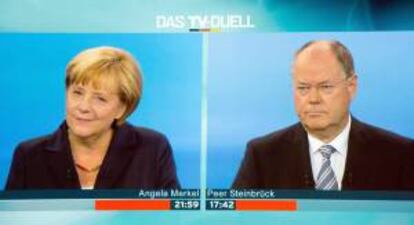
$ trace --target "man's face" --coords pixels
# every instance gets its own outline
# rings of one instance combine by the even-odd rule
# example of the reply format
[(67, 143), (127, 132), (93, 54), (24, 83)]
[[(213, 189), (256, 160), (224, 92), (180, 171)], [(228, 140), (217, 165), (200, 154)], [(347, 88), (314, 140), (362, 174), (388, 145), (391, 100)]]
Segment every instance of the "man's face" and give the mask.
[(356, 91), (357, 81), (355, 75), (347, 79), (344, 71), (332, 51), (326, 43), (316, 43), (303, 50), (297, 57), (293, 69), (293, 80), (295, 109), (301, 122), (309, 133), (317, 136), (320, 135), (330, 138), (334, 135), (336, 136), (345, 126), (348, 120), (350, 103)]

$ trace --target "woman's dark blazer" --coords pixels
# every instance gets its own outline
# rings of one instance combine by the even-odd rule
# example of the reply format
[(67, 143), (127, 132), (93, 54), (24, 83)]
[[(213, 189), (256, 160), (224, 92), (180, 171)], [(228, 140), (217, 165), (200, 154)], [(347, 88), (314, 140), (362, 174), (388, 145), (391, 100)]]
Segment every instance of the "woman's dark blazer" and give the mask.
[[(130, 188), (157, 189), (180, 188), (176, 173), (176, 169), (170, 144), (164, 135), (149, 129), (135, 127), (126, 123), (116, 128), (108, 150), (105, 156), (94, 187), (96, 189), (117, 189)], [(50, 135), (20, 143), (15, 151), (5, 190), (27, 189), (80, 189), (80, 182), (75, 167), (69, 144), (66, 123), (64, 122), (57, 131)]]

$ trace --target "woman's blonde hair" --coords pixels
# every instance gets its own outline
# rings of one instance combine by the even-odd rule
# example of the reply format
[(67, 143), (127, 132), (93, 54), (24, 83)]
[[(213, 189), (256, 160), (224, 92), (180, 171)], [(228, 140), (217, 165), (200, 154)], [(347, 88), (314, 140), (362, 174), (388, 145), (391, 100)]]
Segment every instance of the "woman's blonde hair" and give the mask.
[(86, 85), (91, 83), (96, 88), (101, 88), (101, 84), (116, 84), (118, 91), (118, 95), (122, 103), (124, 103), (126, 107), (124, 114), (116, 122), (117, 125), (122, 124), (131, 113), (136, 109), (142, 94), (142, 76), (140, 68), (137, 62), (132, 55), (124, 50), (113, 47), (103, 46), (94, 48), (87, 49), (81, 52), (72, 59), (67, 66), (66, 71), (66, 89), (73, 84), (79, 84)]

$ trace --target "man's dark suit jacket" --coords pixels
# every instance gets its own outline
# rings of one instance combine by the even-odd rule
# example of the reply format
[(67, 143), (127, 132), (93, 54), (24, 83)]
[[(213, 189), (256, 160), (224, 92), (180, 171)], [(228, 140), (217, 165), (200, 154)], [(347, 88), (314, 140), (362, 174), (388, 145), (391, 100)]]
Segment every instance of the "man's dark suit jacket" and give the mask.
[[(94, 187), (96, 189), (141, 188), (146, 189), (179, 188), (179, 183), (176, 174), (176, 170), (171, 148), (167, 139), (160, 133), (144, 128), (137, 128), (126, 123), (116, 128), (108, 150), (105, 156)], [(63, 123), (56, 132), (48, 136), (42, 137), (21, 143), (16, 149), (5, 189), (7, 190), (26, 189), (80, 189), (80, 182), (75, 167), (69, 144), (66, 123)]]
[[(414, 190), (414, 176), (413, 141), (384, 130), (360, 122), (354, 118), (352, 118), (346, 163), (342, 186), (342, 190)], [(247, 188), (302, 189), (314, 189), (315, 185), (312, 172), (307, 134), (302, 125), (298, 123), (290, 127), (253, 140), (249, 142), (246, 153), (236, 178), (233, 184), (233, 188)]]

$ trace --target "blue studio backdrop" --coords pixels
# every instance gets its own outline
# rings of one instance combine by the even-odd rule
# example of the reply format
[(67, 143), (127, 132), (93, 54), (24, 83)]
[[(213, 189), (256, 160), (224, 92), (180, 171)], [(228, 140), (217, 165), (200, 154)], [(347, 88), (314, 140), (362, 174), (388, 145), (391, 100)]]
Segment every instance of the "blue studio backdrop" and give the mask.
[(0, 95), (2, 99), (0, 114), (2, 119), (0, 137), (0, 187), (4, 187), (11, 161), (14, 149), (20, 141), (48, 134), (56, 130), (65, 117), (65, 68), (68, 62), (78, 53), (84, 49), (103, 45), (117, 47), (127, 50), (138, 60), (143, 72), (143, 97), (136, 111), (127, 120), (135, 126), (144, 126), (160, 131), (168, 137), (173, 148), (178, 174), (182, 187), (187, 188), (199, 188), (200, 142), (200, 128), (201, 46), (201, 35), (158, 34), (21, 34), (5, 33), (0, 35), (0, 66), (1, 70), (0, 83)]
[(209, 82), (208, 89), (208, 154), (207, 187), (214, 188), (230, 188), (241, 162), (247, 142), (254, 138), (288, 126), (298, 121), (294, 108), (291, 77), (291, 68), (294, 52), (309, 40), (330, 39), (337, 39), (347, 46), (353, 55), (359, 85), (356, 97), (352, 104), (351, 113), (358, 119), (392, 131), (411, 138), (414, 138), (414, 107), (412, 103), (414, 92), (412, 88), (414, 65), (411, 61), (414, 57), (414, 46), (412, 42), (414, 38), (414, 32), (348, 32), (324, 33), (310, 33), (244, 34), (224, 34), (210, 35), (209, 45), (208, 78)]

